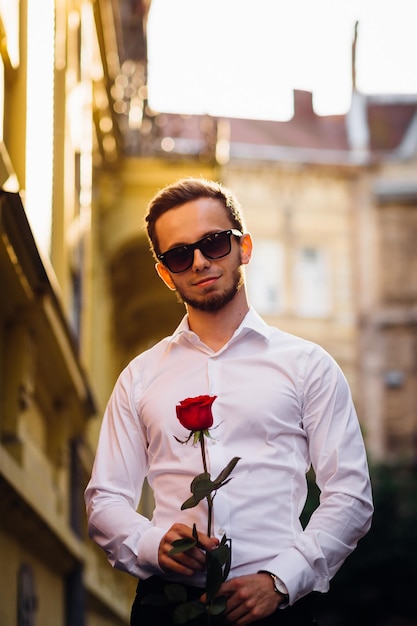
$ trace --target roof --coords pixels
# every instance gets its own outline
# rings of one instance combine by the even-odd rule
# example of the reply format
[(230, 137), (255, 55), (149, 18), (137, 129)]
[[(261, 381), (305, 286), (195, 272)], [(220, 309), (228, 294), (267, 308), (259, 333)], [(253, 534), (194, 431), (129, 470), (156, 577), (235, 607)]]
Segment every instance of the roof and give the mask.
[[(238, 159), (250, 158), (264, 160), (294, 160), (308, 162), (334, 162), (357, 163), (358, 144), (362, 150), (361, 163), (394, 155), (400, 156), (400, 148), (406, 143), (415, 151), (417, 144), (417, 95), (367, 96), (355, 93), (355, 104), (346, 115), (320, 116), (313, 111), (311, 92), (296, 90), (294, 94), (294, 117), (288, 121), (281, 121), (220, 117), (216, 118), (206, 115), (185, 115), (169, 113), (159, 113), (154, 116), (154, 150), (169, 155), (214, 155), (219, 138), (228, 141), (228, 156)], [(412, 141), (406, 136), (413, 133)]]

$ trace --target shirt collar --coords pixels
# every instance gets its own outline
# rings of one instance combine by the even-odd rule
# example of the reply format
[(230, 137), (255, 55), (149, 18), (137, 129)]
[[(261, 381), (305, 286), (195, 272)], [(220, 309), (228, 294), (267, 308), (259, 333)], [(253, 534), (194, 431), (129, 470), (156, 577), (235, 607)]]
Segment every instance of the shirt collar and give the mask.
[[(239, 326), (236, 330), (232, 338), (233, 339), (245, 331), (252, 331), (262, 336), (267, 340), (269, 340), (271, 333), (271, 329), (255, 310), (251, 305), (249, 310)], [(178, 341), (182, 336), (187, 338), (196, 337), (198, 336), (189, 328), (188, 315), (185, 315), (176, 329), (170, 338), (168, 343)]]

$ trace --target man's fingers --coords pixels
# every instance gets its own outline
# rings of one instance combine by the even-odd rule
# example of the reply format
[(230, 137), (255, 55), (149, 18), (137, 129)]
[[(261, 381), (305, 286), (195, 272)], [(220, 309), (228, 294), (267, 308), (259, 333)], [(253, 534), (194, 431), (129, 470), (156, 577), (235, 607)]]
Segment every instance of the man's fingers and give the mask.
[(239, 626), (244, 626), (268, 616), (276, 610), (281, 596), (275, 592), (269, 580), (265, 577), (258, 574), (253, 574), (235, 578), (225, 582), (221, 587), (218, 595), (223, 595), (227, 597), (227, 606), (226, 613), (228, 621)]
[(158, 554), (158, 560), (162, 569), (167, 570), (174, 571), (191, 577), (195, 572), (204, 570), (206, 566), (206, 559), (205, 550), (210, 550), (218, 545), (218, 540), (199, 533), (199, 547), (195, 546), (183, 552), (177, 552), (171, 555), (172, 546), (173, 542), (182, 539), (195, 539), (191, 528), (183, 524), (175, 523), (167, 532), (163, 537), (160, 543)]

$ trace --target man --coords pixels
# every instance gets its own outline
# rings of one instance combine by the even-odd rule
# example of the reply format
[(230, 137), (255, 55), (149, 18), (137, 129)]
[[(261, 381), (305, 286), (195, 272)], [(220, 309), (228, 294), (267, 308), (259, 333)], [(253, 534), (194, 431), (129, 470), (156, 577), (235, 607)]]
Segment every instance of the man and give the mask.
[[(169, 626), (172, 622), (165, 608), (149, 606), (142, 600), (172, 580), (189, 584), (191, 595), (204, 598), (206, 552), (214, 549), (224, 534), (232, 540), (231, 570), (219, 593), (228, 600), (222, 623), (272, 625), (296, 624), (302, 626), (313, 623), (307, 604), (312, 591), (327, 592), (331, 578), (370, 527), (372, 512), (371, 490), (364, 446), (347, 382), (333, 359), (321, 347), (268, 326), (248, 304), (243, 269), (252, 256), (252, 241), (245, 229), (240, 207), (230, 191), (214, 182), (188, 178), (165, 188), (151, 201), (146, 218), (147, 230), (159, 277), (185, 303), (186, 315), (174, 334), (134, 359), (120, 376), (105, 413), (92, 476), (86, 491), (90, 536), (106, 551), (110, 563), (140, 579), (132, 613), (131, 626)], [(240, 457), (229, 482), (215, 493), (213, 535), (206, 535), (207, 506), (204, 499), (194, 508), (181, 510), (182, 503), (190, 496), (190, 483), (201, 470), (201, 458), (195, 445), (180, 445), (187, 433), (175, 417), (179, 401), (204, 395), (217, 396), (212, 408), (214, 421), (207, 447), (209, 470), (215, 477), (232, 457)], [(306, 473), (312, 464), (321, 493), (321, 502), (303, 531), (299, 519), (306, 497)], [(151, 521), (136, 512), (145, 476), (155, 492), (155, 510)], [(192, 538), (195, 523), (199, 544), (184, 552), (172, 552), (173, 541)]]

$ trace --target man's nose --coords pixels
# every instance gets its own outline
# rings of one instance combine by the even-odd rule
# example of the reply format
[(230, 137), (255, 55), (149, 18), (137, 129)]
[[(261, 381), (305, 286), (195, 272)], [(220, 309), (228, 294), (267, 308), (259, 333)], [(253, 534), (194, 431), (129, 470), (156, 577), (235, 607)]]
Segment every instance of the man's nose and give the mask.
[(193, 265), (193, 269), (196, 270), (200, 270), (210, 265), (210, 262), (197, 247), (194, 251)]

